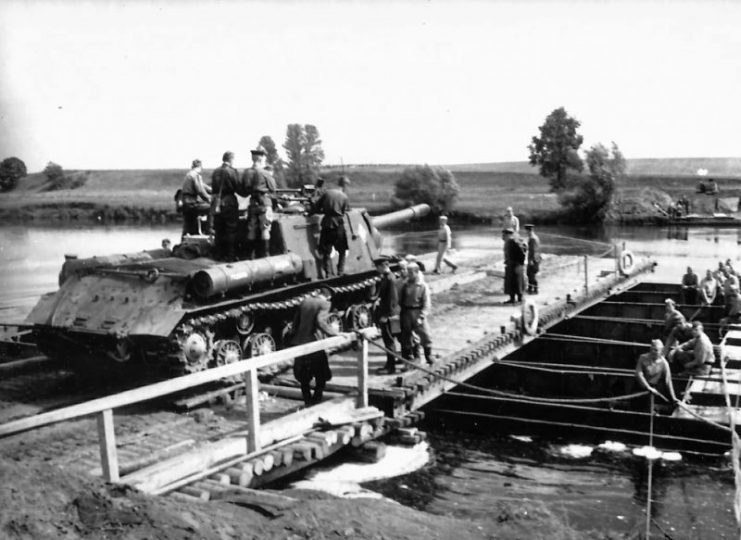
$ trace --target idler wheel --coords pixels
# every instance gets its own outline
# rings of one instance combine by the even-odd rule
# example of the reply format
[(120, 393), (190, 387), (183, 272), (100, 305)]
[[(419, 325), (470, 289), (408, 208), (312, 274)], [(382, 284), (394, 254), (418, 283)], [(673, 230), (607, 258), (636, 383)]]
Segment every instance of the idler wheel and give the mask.
[(354, 330), (359, 330), (367, 328), (373, 324), (371, 310), (365, 305), (353, 305), (347, 310), (346, 317), (350, 327)]
[(236, 341), (230, 340), (219, 340), (215, 346), (215, 358), (217, 366), (221, 366), (239, 361), (242, 359), (242, 348)]

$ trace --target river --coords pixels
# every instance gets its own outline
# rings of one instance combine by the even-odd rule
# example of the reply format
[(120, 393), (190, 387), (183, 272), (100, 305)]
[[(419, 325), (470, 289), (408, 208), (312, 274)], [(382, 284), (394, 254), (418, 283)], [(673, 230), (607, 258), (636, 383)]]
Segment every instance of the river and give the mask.
[[(566, 514), (571, 524), (580, 529), (610, 529), (623, 535), (636, 531), (645, 518), (645, 466), (628, 453), (609, 456), (596, 452), (587, 458), (574, 456), (568, 440), (547, 441), (461, 434), (432, 433), (433, 464), (418, 472), (389, 482), (381, 482), (373, 487), (396, 499), (432, 512), (476, 518), (489, 518), (493, 500), (525, 498), (554, 504)], [(122, 226), (84, 228), (0, 226), (0, 322), (21, 322), (42, 293), (56, 289), (59, 270), (66, 254), (87, 256), (141, 251), (158, 247), (163, 237), (178, 241), (180, 230), (178, 225), (146, 227)], [(537, 227), (545, 252), (596, 255), (605, 251), (610, 243), (625, 243), (634, 253), (653, 256), (658, 262), (657, 273), (663, 281), (679, 281), (687, 265), (693, 266), (698, 273), (717, 266), (717, 261), (729, 259), (737, 266), (741, 266), (741, 232), (735, 229), (685, 228), (585, 228)], [(653, 494), (659, 524), (671, 538), (714, 538), (737, 537), (732, 510), (733, 476), (723, 462), (699, 465), (682, 463), (656, 467)], [(395, 231), (385, 239), (384, 250), (403, 253), (432, 251), (435, 246), (434, 231), (407, 229)], [(502, 249), (499, 231), (489, 226), (454, 230), (455, 249)]]

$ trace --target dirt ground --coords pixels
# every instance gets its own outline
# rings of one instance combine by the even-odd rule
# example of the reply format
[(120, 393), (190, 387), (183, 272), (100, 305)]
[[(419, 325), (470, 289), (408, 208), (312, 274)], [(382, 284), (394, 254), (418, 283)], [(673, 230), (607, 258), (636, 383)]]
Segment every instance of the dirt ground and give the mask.
[(388, 500), (340, 499), (313, 492), (282, 492), (300, 499), (278, 517), (267, 517), (255, 510), (226, 502), (188, 502), (165, 497), (146, 496), (126, 487), (108, 485), (92, 478), (78, 476), (54, 466), (43, 464), (30, 465), (1, 458), (0, 466), (0, 538), (31, 540), (43, 538), (76, 539), (237, 539), (309, 539), (342, 538), (369, 539), (531, 538), (568, 539), (581, 537), (542, 506), (525, 503), (515, 505), (503, 503), (492, 509), (491, 518), (484, 523), (421, 512)]

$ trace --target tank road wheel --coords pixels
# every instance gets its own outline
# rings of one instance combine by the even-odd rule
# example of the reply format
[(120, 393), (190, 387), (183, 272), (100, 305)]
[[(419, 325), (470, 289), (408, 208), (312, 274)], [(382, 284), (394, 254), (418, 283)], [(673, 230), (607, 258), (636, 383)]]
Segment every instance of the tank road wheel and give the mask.
[(189, 373), (201, 371), (207, 368), (211, 352), (210, 339), (200, 332), (192, 332), (183, 339), (182, 345), (185, 361), (185, 371)]
[(365, 305), (362, 304), (358, 305), (350, 306), (346, 312), (345, 317), (348, 327), (354, 330), (359, 330), (370, 327), (373, 323), (372, 319), (371, 310)]
[(221, 366), (233, 363), (242, 360), (242, 349), (238, 342), (231, 340), (221, 340), (216, 342), (215, 347), (215, 361), (217, 366)]
[(276, 351), (276, 345), (272, 336), (267, 333), (256, 333), (245, 339), (243, 347), (247, 357), (256, 357), (271, 353)]
[(326, 321), (328, 325), (334, 329), (338, 333), (343, 332), (343, 323), (341, 314), (335, 311), (329, 313)]
[(253, 312), (248, 311), (239, 315), (236, 319), (236, 326), (237, 332), (241, 335), (248, 335), (254, 327), (255, 319)]

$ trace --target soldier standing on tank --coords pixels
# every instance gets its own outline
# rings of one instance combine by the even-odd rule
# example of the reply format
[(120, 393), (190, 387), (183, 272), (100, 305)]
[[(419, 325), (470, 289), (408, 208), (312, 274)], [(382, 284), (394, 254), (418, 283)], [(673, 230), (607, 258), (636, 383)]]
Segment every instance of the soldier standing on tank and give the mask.
[(527, 232), (527, 267), (526, 272), (528, 283), (527, 292), (533, 294), (539, 294), (537, 276), (539, 270), (539, 266), (541, 261), (540, 244), (539, 238), (534, 231), (534, 225), (526, 223), (525, 228)]
[(413, 361), (414, 334), (416, 333), (420, 340), (427, 364), (432, 365), (434, 361), (432, 357), (432, 343), (427, 318), (431, 310), (431, 297), (428, 286), (420, 278), (420, 269), (416, 263), (409, 263), (408, 268), (408, 280), (401, 289), (399, 301), (401, 309), (401, 333), (402, 357), (409, 362)]
[(270, 256), (270, 245), (271, 229), (273, 218), (272, 202), (277, 190), (276, 183), (272, 175), (266, 168), (266, 152), (261, 146), (251, 151), (253, 166), (245, 170), (242, 176), (242, 183), (246, 188), (250, 195), (247, 218), (248, 258)]
[(238, 203), (236, 195), (247, 196), (240, 184), (238, 171), (233, 168), (234, 153), (228, 151), (223, 154), (223, 164), (212, 173), (212, 191), (211, 212), (214, 234), (216, 255), (217, 259), (229, 262), (236, 260), (235, 251), (236, 234), (239, 216)]
[(327, 189), (315, 203), (311, 213), (323, 213), (321, 224), (318, 250), (322, 257), (322, 271), (325, 278), (330, 275), (331, 261), (331, 253), (333, 248), (338, 252), (337, 275), (342, 275), (344, 271), (344, 265), (348, 244), (345, 229), (345, 215), (350, 209), (346, 192), (351, 180), (345, 176), (341, 176), (338, 180), (338, 188)]
[(198, 220), (200, 215), (208, 213), (210, 206), (211, 199), (209, 187), (203, 183), (201, 174), (202, 170), (202, 162), (198, 159), (193, 160), (191, 169), (186, 175), (181, 189), (183, 198), (183, 217), (184, 221), (183, 226), (182, 236), (199, 234)]

